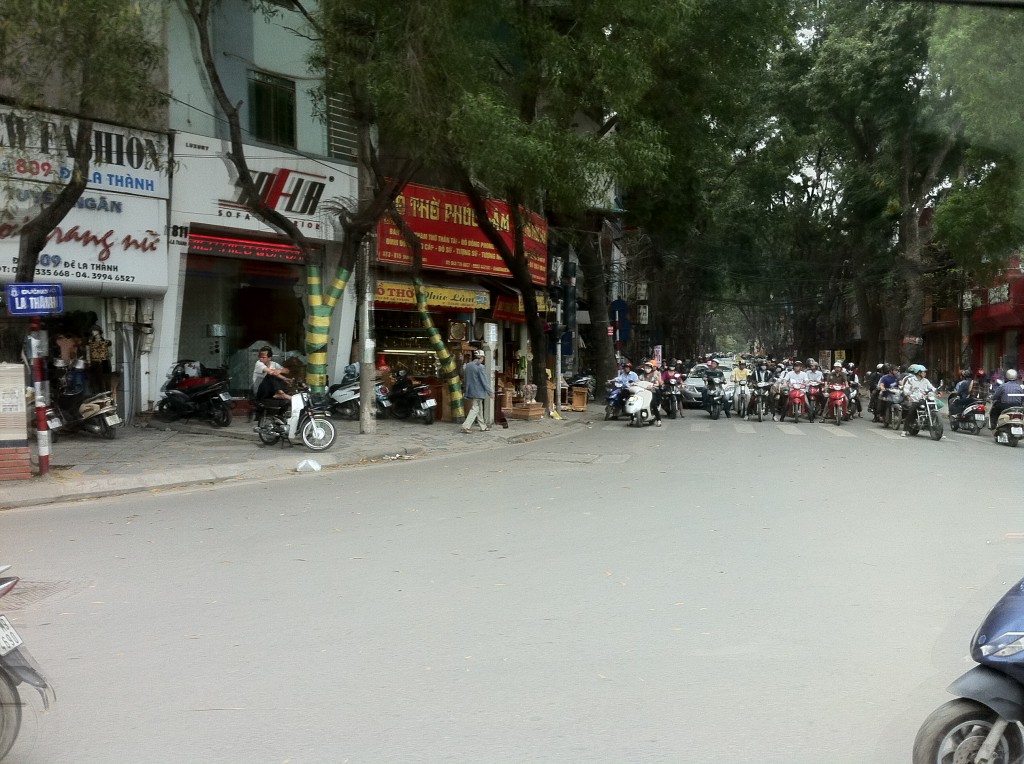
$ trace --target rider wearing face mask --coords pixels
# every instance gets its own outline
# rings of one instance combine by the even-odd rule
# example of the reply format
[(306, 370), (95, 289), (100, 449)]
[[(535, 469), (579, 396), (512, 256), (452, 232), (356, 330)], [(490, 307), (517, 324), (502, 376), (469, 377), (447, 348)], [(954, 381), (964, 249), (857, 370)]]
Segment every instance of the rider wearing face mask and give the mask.
[(910, 405), (905, 406), (902, 436), (907, 437), (909, 424), (917, 415), (917, 406), (929, 392), (935, 392), (935, 386), (926, 378), (927, 369), (919, 364), (913, 364), (907, 369), (910, 374), (903, 382), (901, 389), (903, 393), (909, 401)]

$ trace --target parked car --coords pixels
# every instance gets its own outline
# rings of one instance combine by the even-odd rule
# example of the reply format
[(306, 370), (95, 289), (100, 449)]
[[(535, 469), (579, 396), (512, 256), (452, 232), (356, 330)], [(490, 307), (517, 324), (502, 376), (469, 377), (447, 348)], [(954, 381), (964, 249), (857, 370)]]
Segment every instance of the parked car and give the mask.
[[(702, 403), (703, 388), (706, 386), (704, 377), (708, 368), (706, 364), (701, 363), (696, 365), (691, 369), (684, 382), (682, 397), (684, 406), (693, 407), (700, 407)], [(725, 390), (727, 396), (732, 396), (734, 384), (727, 381), (733, 369), (732, 362), (719, 362), (718, 370), (722, 372), (727, 380)]]

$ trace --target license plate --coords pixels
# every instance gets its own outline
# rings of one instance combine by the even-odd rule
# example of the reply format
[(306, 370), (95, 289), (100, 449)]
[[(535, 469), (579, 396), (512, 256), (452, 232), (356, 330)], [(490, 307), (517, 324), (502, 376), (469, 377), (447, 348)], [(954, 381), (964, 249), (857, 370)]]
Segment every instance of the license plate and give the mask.
[(432, 399), (426, 399), (423, 403), (424, 408), (431, 408), (436, 406), (436, 400)]
[(107, 426), (115, 426), (121, 423), (121, 420), (118, 415), (114, 414), (110, 414), (105, 419)]
[(1011, 433), (1015, 436), (1020, 436), (1024, 435), (1024, 427), (1015, 426), (1011, 428)]
[(0, 615), (0, 656), (4, 656), (23, 644), (23, 641), (5, 616)]
[(219, 395), (220, 399), (227, 402), (231, 400), (231, 396), (229, 392), (225, 391), (222, 391)]
[(381, 399), (381, 404), (385, 407), (389, 407), (392, 405), (390, 401), (386, 399)]
[(974, 417), (976, 421), (980, 422), (984, 422), (985, 420), (985, 416), (981, 414), (976, 414)]
[(62, 427), (62, 422), (57, 419), (49, 419), (48, 422), (48, 426), (50, 430), (56, 430)]

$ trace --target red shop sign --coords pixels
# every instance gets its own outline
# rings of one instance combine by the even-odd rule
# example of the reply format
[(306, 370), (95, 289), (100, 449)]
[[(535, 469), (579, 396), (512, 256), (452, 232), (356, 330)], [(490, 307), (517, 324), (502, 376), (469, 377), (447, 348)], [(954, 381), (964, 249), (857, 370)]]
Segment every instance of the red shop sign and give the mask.
[[(512, 278), (503, 261), (477, 224), (472, 207), (464, 194), (420, 185), (408, 184), (403, 194), (397, 197), (396, 206), (410, 228), (420, 238), (423, 254), (423, 268), (471, 273), (507, 278)], [(532, 283), (539, 284), (546, 283), (548, 226), (545, 220), (532, 212), (524, 211), (527, 223), (524, 237)], [(378, 223), (378, 262), (409, 266), (413, 257), (400, 232), (389, 219), (385, 218)], [(509, 246), (514, 246), (509, 206), (503, 202), (487, 199), (489, 216)]]

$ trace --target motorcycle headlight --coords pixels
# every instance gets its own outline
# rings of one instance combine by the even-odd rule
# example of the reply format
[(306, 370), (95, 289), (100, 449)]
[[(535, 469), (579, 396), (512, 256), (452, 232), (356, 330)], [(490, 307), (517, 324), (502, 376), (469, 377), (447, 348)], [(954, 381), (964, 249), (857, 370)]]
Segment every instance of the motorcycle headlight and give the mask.
[(1007, 632), (994, 639), (978, 646), (982, 656), (987, 657), (995, 657), (1004, 658), (1013, 656), (1024, 651), (1024, 632)]

